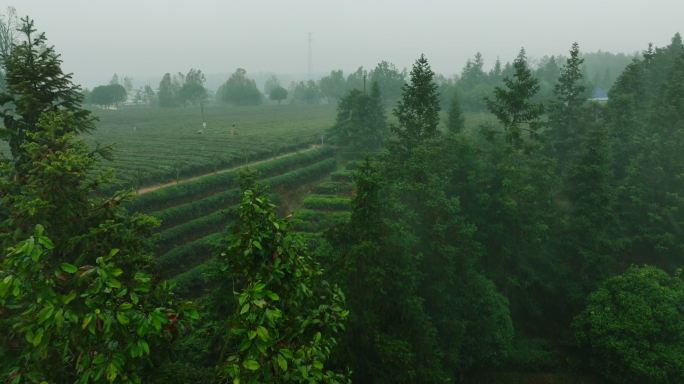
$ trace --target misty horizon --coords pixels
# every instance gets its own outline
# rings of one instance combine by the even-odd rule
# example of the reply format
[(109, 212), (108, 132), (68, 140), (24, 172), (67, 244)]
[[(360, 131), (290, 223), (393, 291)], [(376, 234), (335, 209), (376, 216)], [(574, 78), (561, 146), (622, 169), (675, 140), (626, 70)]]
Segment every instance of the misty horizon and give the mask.
[[(295, 80), (305, 80), (308, 74), (307, 33), (312, 32), (312, 75), (316, 78), (340, 68), (347, 74), (361, 66), (370, 69), (383, 60), (393, 63), (400, 69), (409, 68), (421, 53), (426, 54), (436, 72), (449, 76), (460, 73), (467, 60), (481, 51), (488, 69), (498, 57), (502, 62), (511, 61), (523, 46), (532, 62), (547, 55), (564, 55), (575, 40), (583, 52), (605, 51), (630, 55), (646, 50), (649, 42), (664, 47), (681, 27), (677, 15), (684, 13), (684, 2), (664, 1), (628, 5), (614, 0), (595, 2), (587, 0), (572, 2), (529, 0), (513, 4), (498, 0), (467, 4), (439, 1), (416, 3), (417, 7), (400, 6), (381, 3), (368, 4), (358, 1), (334, 2), (297, 1), (286, 4), (270, 1), (257, 1), (245, 3), (204, 0), (191, 3), (153, 1), (137, 2), (126, 0), (113, 4), (73, 0), (56, 3), (39, 0), (24, 0), (5, 4), (16, 8), (18, 16), (29, 15), (62, 56), (65, 71), (74, 73), (74, 80), (86, 87), (107, 83), (113, 74), (132, 77), (136, 86), (157, 83), (164, 73), (186, 72), (190, 68), (200, 68), (209, 77), (228, 77), (237, 67), (245, 68), (251, 77), (263, 77), (274, 74)], [(619, 17), (611, 16), (620, 7)], [(404, 5), (411, 5), (412, 1), (400, 1)]]

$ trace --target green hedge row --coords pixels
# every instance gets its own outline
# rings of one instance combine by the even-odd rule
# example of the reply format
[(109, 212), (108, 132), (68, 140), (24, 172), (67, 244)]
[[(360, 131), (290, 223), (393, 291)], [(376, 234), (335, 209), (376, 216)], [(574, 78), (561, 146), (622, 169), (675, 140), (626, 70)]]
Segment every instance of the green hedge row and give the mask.
[(309, 195), (304, 199), (303, 203), (303, 207), (307, 209), (313, 209), (327, 211), (338, 211), (345, 210), (347, 211), (351, 209), (351, 199), (347, 197), (343, 197), (326, 195)]
[(265, 181), (264, 183), (272, 188), (287, 188), (301, 185), (325, 174), (328, 174), (336, 168), (336, 160), (333, 158), (329, 158), (309, 166), (300, 168), (290, 172), (273, 177)]
[[(149, 183), (164, 183), (174, 181), (177, 176), (183, 178), (191, 177), (198, 174), (214, 172), (221, 169), (240, 165), (244, 160), (244, 156), (241, 154), (234, 153), (223, 156), (218, 156), (214, 157), (213, 161), (203, 161), (199, 163), (194, 162), (177, 166), (170, 164), (162, 170), (156, 167), (150, 172), (145, 172), (144, 177), (144, 182)], [(102, 168), (115, 169), (117, 175), (117, 179), (103, 188), (103, 193), (109, 194), (121, 189), (134, 188), (137, 184), (135, 181), (137, 171), (141, 169), (140, 166), (130, 170), (122, 170), (121, 164), (105, 164)], [(312, 138), (303, 142), (282, 145), (270, 150), (255, 150), (249, 147), (249, 161), (259, 161), (271, 157), (290, 152), (304, 149), (310, 146), (312, 142), (315, 143), (317, 138)]]
[(219, 193), (214, 194), (206, 198), (171, 207), (151, 214), (161, 220), (161, 225), (158, 229), (162, 231), (216, 211), (236, 204), (240, 201), (240, 190), (236, 188)]
[(157, 245), (157, 250), (158, 254), (163, 254), (181, 245), (195, 240), (213, 233), (217, 233), (222, 232), (229, 221), (231, 215), (228, 209), (223, 209), (210, 214), (163, 231), (155, 235), (155, 241)]
[(332, 195), (349, 193), (353, 191), (354, 186), (352, 183), (344, 182), (327, 181), (320, 183), (314, 187), (313, 192), (319, 194), (332, 194)]
[[(199, 199), (224, 190), (235, 185), (239, 177), (239, 170), (206, 176), (192, 181), (163, 188), (137, 196), (133, 201), (128, 204), (128, 208), (133, 211), (152, 212), (193, 200)], [(329, 148), (320, 148), (290, 155), (274, 160), (254, 165), (250, 168), (256, 170), (262, 178), (276, 175), (305, 164), (308, 164), (333, 155), (333, 150)]]
[[(160, 254), (167, 252), (177, 246), (200, 237), (213, 233), (222, 231), (229, 220), (229, 214), (227, 210), (223, 209), (214, 212), (202, 217), (183, 223), (162, 231), (157, 234), (156, 240)], [(287, 187), (297, 184), (302, 184), (328, 173), (334, 169), (336, 165), (334, 158), (329, 158), (299, 169), (265, 180), (264, 183), (272, 188)], [(196, 202), (193, 204), (199, 204), (202, 202)]]
[(347, 170), (341, 170), (331, 174), (331, 180), (341, 182), (353, 182), (353, 171)]
[(209, 261), (196, 266), (193, 268), (173, 277), (170, 281), (174, 286), (173, 289), (174, 293), (183, 298), (195, 298), (201, 296), (204, 292), (207, 286), (207, 281), (206, 274), (210, 267)]
[[(154, 216), (160, 219), (162, 223), (160, 229), (162, 231), (191, 220), (238, 203), (240, 199), (240, 191), (237, 187), (226, 191), (214, 194), (206, 198), (189, 202), (153, 213)], [(284, 174), (280, 177), (276, 176), (262, 181), (263, 183), (276, 187), (289, 183), (293, 176), (297, 181), (303, 178), (307, 178), (312, 174), (318, 174), (320, 171), (320, 167), (327, 168), (332, 159), (327, 159)]]
[(157, 261), (157, 268), (162, 278), (176, 275), (189, 270), (211, 258), (219, 243), (222, 236), (222, 232), (218, 232), (206, 236), (189, 243), (184, 244), (175, 248), (159, 257)]
[(347, 222), (351, 218), (351, 213), (347, 211), (319, 211), (308, 209), (299, 209), (295, 214), (291, 221), (291, 225), (294, 230), (302, 232), (319, 232), (324, 231), (336, 225)]

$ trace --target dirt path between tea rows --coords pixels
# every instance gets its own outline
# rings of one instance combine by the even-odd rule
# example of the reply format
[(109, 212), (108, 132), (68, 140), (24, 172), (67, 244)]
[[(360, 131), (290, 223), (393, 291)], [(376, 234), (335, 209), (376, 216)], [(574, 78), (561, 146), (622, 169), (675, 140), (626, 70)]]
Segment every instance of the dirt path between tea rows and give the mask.
[(139, 195), (151, 192), (168, 187), (193, 181), (201, 178), (220, 174), (237, 170), (241, 168), (249, 167), (286, 157), (307, 152), (312, 151), (320, 147), (320, 145), (313, 145), (305, 149), (286, 153), (264, 159), (241, 165), (223, 169), (213, 172), (181, 179), (174, 181), (142, 188), (139, 189), (135, 192)]

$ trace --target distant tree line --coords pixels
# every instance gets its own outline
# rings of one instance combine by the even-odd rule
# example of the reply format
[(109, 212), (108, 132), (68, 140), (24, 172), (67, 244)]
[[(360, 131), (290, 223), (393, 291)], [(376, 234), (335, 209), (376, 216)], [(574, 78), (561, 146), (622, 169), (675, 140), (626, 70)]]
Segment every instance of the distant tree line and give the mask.
[[(246, 70), (239, 68), (219, 88), (213, 96), (214, 102), (239, 106), (258, 105), (267, 100), (280, 104), (284, 102), (307, 104), (337, 104), (345, 94), (354, 89), (364, 92), (370, 91), (371, 84), (377, 82), (384, 106), (394, 106), (399, 99), (402, 89), (407, 80), (407, 72), (386, 61), (382, 61), (369, 71), (361, 67), (346, 76), (342, 70), (334, 70), (318, 80), (296, 81), (284, 86), (275, 75), (266, 80), (261, 92), (254, 80), (249, 78)], [(129, 98), (134, 104), (155, 105), (163, 107), (176, 107), (205, 104), (212, 98), (205, 86), (205, 78), (200, 70), (192, 69), (187, 73), (164, 74), (155, 92), (149, 85), (134, 91), (131, 78), (124, 77), (122, 85), (129, 96), (122, 99), (119, 87), (98, 89), (93, 100), (90, 95), (95, 89), (86, 92), (86, 102), (106, 106), (120, 103)], [(513, 64), (496, 61), (491, 69), (486, 72), (483, 56), (478, 52), (473, 58), (469, 59), (459, 75), (450, 78), (440, 75), (435, 75), (441, 106), (446, 109), (456, 96), (459, 100), (460, 108), (465, 112), (485, 112), (487, 108), (484, 98), (492, 95), (496, 86), (500, 85), (504, 78), (514, 72)], [(604, 52), (582, 54), (584, 79), (586, 96), (592, 96), (595, 91), (604, 96), (622, 70), (633, 59), (628, 55)], [(554, 85), (560, 76), (562, 62), (567, 58), (561, 56), (543, 56), (531, 69), (534, 76), (539, 82), (540, 90), (535, 96), (536, 101), (552, 98)], [(118, 84), (118, 76), (114, 75), (111, 85)]]

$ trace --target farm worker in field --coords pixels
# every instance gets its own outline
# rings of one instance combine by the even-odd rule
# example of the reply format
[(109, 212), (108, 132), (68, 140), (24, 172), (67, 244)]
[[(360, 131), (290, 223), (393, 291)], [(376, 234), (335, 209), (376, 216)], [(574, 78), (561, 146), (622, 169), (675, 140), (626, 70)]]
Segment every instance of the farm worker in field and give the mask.
[(237, 132), (236, 125), (236, 124), (235, 121), (232, 125), (231, 132), (231, 136), (236, 136), (238, 134)]

